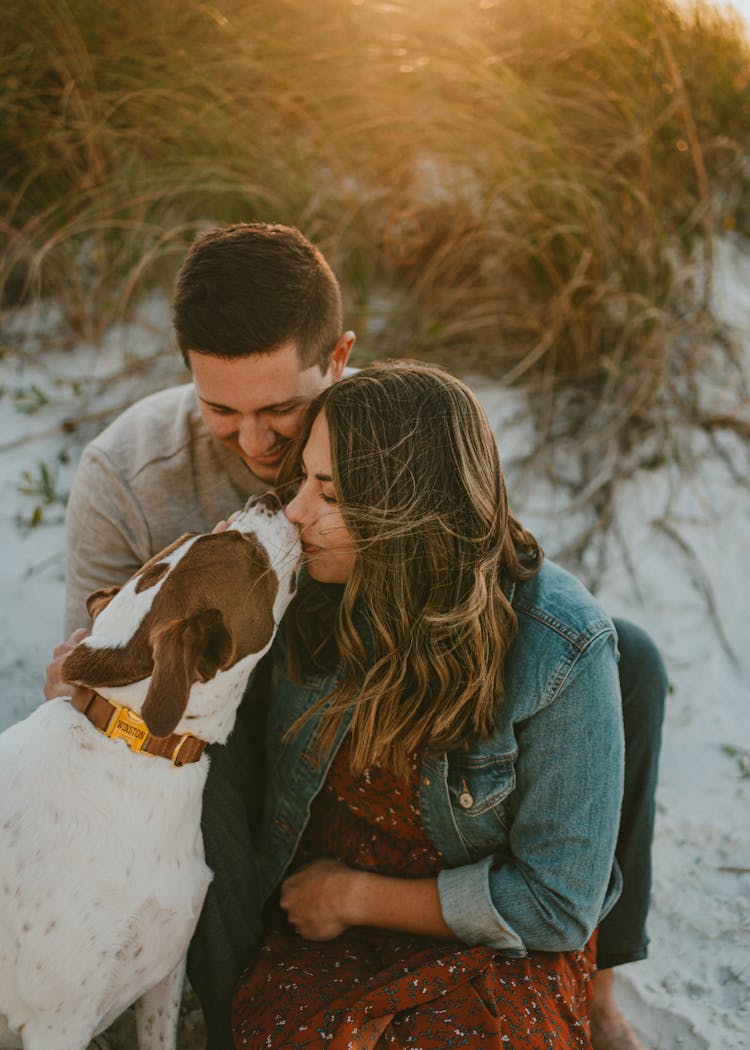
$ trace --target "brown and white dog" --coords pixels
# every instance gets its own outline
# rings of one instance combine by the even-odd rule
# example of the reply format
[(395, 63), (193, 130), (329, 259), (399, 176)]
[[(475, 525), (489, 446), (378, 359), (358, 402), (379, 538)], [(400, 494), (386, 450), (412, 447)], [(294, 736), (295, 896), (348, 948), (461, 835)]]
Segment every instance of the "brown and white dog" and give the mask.
[[(76, 701), (81, 709), (91, 701), (88, 715), (64, 698), (50, 701), (0, 735), (0, 1047), (23, 1046), (24, 1050), (81, 1050), (134, 1001), (140, 1050), (174, 1048), (186, 953), (211, 875), (205, 863), (200, 826), (202, 794), (209, 767), (201, 743), (227, 740), (251, 670), (271, 645), (277, 626), (293, 594), (300, 547), (296, 528), (287, 521), (275, 497), (252, 500), (224, 533), (184, 536), (149, 562), (122, 587), (91, 595), (90, 608), (95, 617), (92, 633), (68, 655), (63, 666), (63, 679), (88, 687)], [(100, 727), (92, 712), (103, 707), (106, 716)]]

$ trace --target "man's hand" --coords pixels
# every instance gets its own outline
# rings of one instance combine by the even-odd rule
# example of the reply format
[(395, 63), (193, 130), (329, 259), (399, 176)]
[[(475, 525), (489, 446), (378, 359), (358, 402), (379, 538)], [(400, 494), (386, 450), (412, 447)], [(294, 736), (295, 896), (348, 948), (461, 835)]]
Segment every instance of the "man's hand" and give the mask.
[(312, 862), (297, 871), (282, 883), (280, 901), (290, 923), (303, 938), (317, 941), (330, 940), (341, 934), (350, 924), (344, 918), (346, 901), (354, 880), (362, 874), (331, 858), (323, 858)]
[(219, 521), (212, 529), (212, 534), (222, 533), (228, 530), (233, 523), (239, 516), (242, 512), (241, 510), (236, 510), (228, 519)]
[(70, 696), (73, 686), (62, 681), (61, 668), (64, 658), (75, 646), (79, 642), (89, 634), (88, 628), (79, 628), (74, 631), (66, 641), (56, 646), (53, 651), (53, 660), (47, 667), (44, 694), (47, 701), (57, 697)]

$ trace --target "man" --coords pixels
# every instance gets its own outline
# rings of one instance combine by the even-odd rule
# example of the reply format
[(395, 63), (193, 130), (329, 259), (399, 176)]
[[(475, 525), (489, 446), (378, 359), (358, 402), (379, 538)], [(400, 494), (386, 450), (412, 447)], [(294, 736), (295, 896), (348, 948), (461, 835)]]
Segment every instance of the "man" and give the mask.
[(90, 623), (84, 600), (93, 589), (122, 581), (180, 534), (193, 530), (206, 531), (243, 504), (249, 495), (272, 485), (287, 443), (296, 433), (306, 402), (341, 376), (354, 342), (354, 333), (342, 331), (341, 297), (337, 280), (320, 253), (298, 231), (279, 226), (252, 225), (209, 232), (196, 240), (178, 276), (173, 304), (173, 316), (178, 343), (194, 382), (157, 393), (135, 404), (84, 449), (69, 501), (67, 516), (67, 550), (66, 626), (69, 632)]
[[(321, 254), (297, 230), (277, 225), (244, 224), (203, 234), (194, 242), (178, 275), (172, 314), (179, 346), (194, 382), (147, 397), (130, 408), (84, 450), (68, 506), (68, 569), (66, 623), (69, 631), (89, 623), (84, 597), (94, 589), (122, 581), (184, 530), (206, 531), (244, 503), (248, 495), (272, 485), (287, 443), (295, 436), (306, 401), (342, 376), (355, 336), (343, 331), (339, 284)], [(263, 791), (257, 709), (247, 696), (226, 748), (215, 749), (204, 799), (203, 830), (207, 859), (215, 874), (189, 954), (188, 973), (205, 1011), (209, 1050), (231, 1050), (230, 1006), (234, 981), (253, 950), (260, 928), (252, 853), (252, 829)], [(618, 1009), (612, 989), (612, 966), (645, 957), (655, 785), (666, 682), (660, 658), (649, 638), (631, 624), (617, 622), (621, 653), (620, 671), (626, 741), (626, 789), (617, 855), (626, 882), (623, 896), (600, 926), (592, 1031), (595, 1050), (643, 1050)], [(48, 695), (62, 692), (54, 663), (49, 673)], [(256, 676), (253, 691), (262, 698), (262, 685)]]

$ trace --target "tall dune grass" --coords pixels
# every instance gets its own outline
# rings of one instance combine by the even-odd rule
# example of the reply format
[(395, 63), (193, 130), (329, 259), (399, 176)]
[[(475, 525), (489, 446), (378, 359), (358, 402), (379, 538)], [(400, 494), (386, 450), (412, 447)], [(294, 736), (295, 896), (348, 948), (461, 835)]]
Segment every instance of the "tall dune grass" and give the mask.
[[(6, 310), (36, 295), (57, 297), (73, 327), (94, 332), (153, 284), (168, 283), (187, 244), (200, 225), (259, 218), (296, 223), (320, 244), (343, 279), (349, 306), (374, 357), (404, 354), (442, 359), (459, 371), (482, 367), (512, 382), (539, 381), (545, 391), (571, 389), (599, 405), (617, 401), (619, 415), (628, 425), (657, 405), (672, 367), (691, 367), (708, 325), (713, 239), (718, 228), (750, 232), (750, 51), (740, 22), (703, 4), (685, 10), (669, 0), (417, 0), (376, 3), (365, 0), (132, 0), (125, 5), (82, 0), (7, 0), (3, 10), (0, 146), (4, 160), (0, 192), (1, 288)], [(367, 331), (368, 320), (383, 301), (390, 309)]]

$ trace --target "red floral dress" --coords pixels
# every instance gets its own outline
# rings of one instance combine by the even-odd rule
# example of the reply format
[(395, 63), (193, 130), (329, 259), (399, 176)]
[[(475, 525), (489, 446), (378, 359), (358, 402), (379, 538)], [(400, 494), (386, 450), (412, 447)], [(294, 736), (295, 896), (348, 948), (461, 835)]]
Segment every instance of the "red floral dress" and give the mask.
[[(470, 947), (414, 935), (354, 927), (332, 941), (308, 942), (291, 929), (277, 903), (268, 913), (264, 942), (251, 966), (240, 976), (233, 1003), (233, 1029), (236, 1048), (360, 1050), (394, 1048), (498, 1047), (509, 1050), (590, 1050), (589, 1021), (595, 955), (593, 940), (580, 952), (552, 953), (533, 952), (521, 959), (506, 958), (488, 946)], [(444, 863), (426, 838), (421, 821), (418, 790), (420, 761), (413, 755), (409, 779), (405, 781), (376, 766), (352, 777), (348, 763), (348, 746), (344, 741), (316, 800), (296, 859), (299, 864), (320, 856), (334, 856), (350, 866), (396, 877), (435, 877)]]

